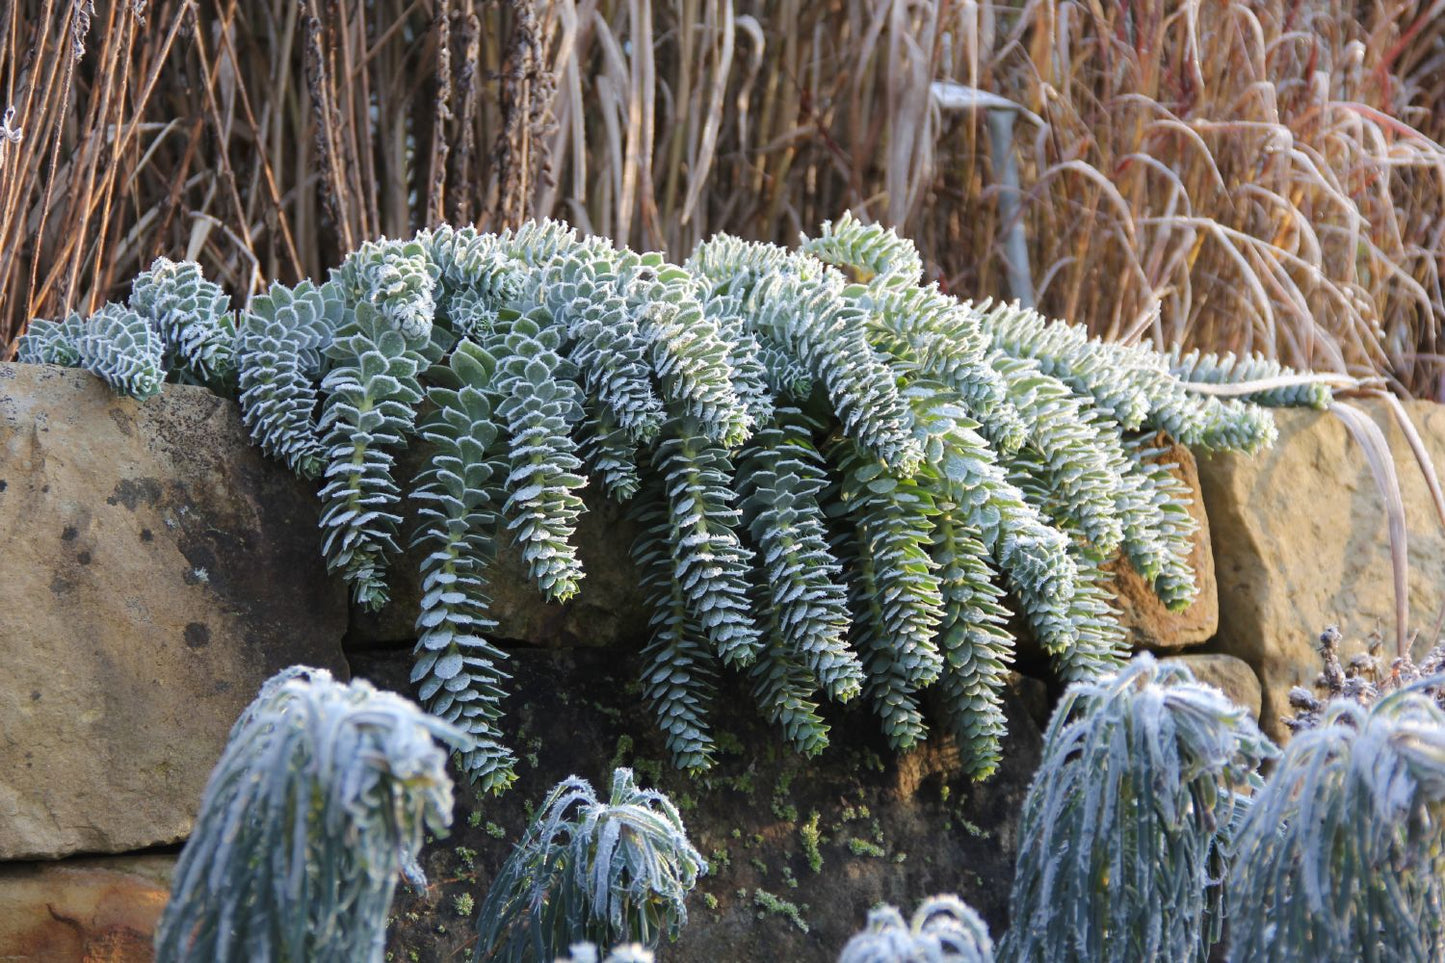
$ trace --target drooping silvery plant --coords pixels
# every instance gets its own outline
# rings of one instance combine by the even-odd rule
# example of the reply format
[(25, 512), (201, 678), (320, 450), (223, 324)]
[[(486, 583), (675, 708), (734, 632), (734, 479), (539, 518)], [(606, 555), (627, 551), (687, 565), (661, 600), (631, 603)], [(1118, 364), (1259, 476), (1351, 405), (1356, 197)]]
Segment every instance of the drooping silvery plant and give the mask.
[[(1171, 609), (1189, 604), (1197, 589), (1187, 561), (1193, 528), (1186, 491), (1160, 460), (1159, 433), (1200, 449), (1257, 449), (1274, 436), (1266, 410), (1191, 388), (1265, 369), (1225, 359), (1171, 359), (1148, 348), (1105, 343), (1017, 306), (962, 302), (923, 280), (920, 254), (897, 234), (844, 216), (792, 250), (721, 235), (704, 242), (680, 265), (545, 221), (495, 235), (445, 227), (363, 244), (321, 285), (274, 286), (241, 311), (232, 353), (244, 420), (257, 444), (302, 475), (321, 479), (323, 552), (363, 607), (387, 604), (389, 567), (408, 542), (424, 550), (415, 680), (425, 707), (463, 726), (475, 740), (462, 765), (478, 787), (499, 792), (513, 781), (502, 706), (507, 678), (487, 613), (486, 572), (495, 547), (510, 541), (545, 599), (564, 603), (586, 587), (575, 535), (587, 488), (631, 505), (642, 530), (633, 552), (654, 611), (642, 686), (678, 767), (706, 769), (715, 753), (707, 716), (722, 672), (744, 673), (760, 709), (803, 754), (828, 745), (821, 702), (866, 699), (897, 749), (927, 738), (924, 695), (934, 689), (969, 774), (981, 779), (996, 769), (1004, 725), (1000, 699), (1014, 643), (1005, 627), (1014, 609), (1068, 681), (1122, 665), (1129, 646), (1109, 601), (1106, 562), (1121, 552)], [(36, 322), (20, 345), (23, 359), (88, 366), (126, 392), (153, 394), (163, 377), (225, 385), (227, 317), (219, 291), (186, 266), (160, 262), (137, 282), (129, 309), (108, 307), (90, 321)], [(416, 478), (396, 477), (401, 450), (422, 442), (428, 457)], [(1268, 391), (1258, 401), (1322, 404), (1325, 393)], [(415, 530), (402, 530), (408, 504), (421, 506)]]
[(628, 940), (652, 948), (664, 935), (674, 940), (687, 919), (685, 900), (708, 865), (688, 839), (680, 814), (665, 794), (636, 787), (630, 769), (615, 769), (609, 795), (604, 803), (586, 781), (573, 776), (554, 787), (492, 884), (478, 914), (479, 936), (473, 960), (525, 961), (553, 959), (562, 949), (583, 941), (610, 947)]
[(866, 928), (851, 938), (840, 955), (838, 963), (994, 963), (994, 948), (986, 925), (974, 909), (953, 895), (929, 897), (918, 908), (907, 923), (896, 908), (887, 905), (869, 911)]
[(654, 963), (654, 954), (641, 944), (627, 944), (615, 947), (604, 954), (592, 943), (579, 943), (572, 946), (567, 957), (557, 959), (555, 963), (612, 963)]
[(170, 899), (161, 918), (155, 944), (160, 963), (260, 963), (381, 962), (389, 907), (400, 872), (421, 878), (416, 863), (425, 832), (443, 836), (451, 820), (452, 790), (443, 743), (464, 748), (466, 736), (397, 695), (378, 691), (365, 681), (338, 684), (326, 670), (295, 666), (272, 677), (233, 727), (226, 747), (206, 786), (196, 824), (175, 868)]
[(1432, 692), (1444, 681), (1438, 675), (1391, 693), (1369, 706), (1340, 697), (1323, 706), (1315, 726), (1297, 731), (1262, 789), (1257, 792), (1240, 828), (1226, 888), (1229, 923), (1228, 959), (1234, 963), (1263, 959), (1292, 963), (1342, 963), (1359, 960), (1422, 963), (1445, 957), (1445, 717)]
[(999, 960), (1099, 963), (1157, 960), (1172, 963), (1202, 963), (1219, 937), (1219, 886), (1224, 830), (1232, 820), (1239, 790), (1258, 784), (1257, 766), (1276, 751), (1245, 711), (1216, 689), (1198, 684), (1183, 666), (1159, 663), (1145, 652), (1116, 673), (1069, 686), (1046, 732), (1043, 759), (1027, 795), (1018, 834), (1020, 846), (1011, 896), (1011, 925), (999, 948)]

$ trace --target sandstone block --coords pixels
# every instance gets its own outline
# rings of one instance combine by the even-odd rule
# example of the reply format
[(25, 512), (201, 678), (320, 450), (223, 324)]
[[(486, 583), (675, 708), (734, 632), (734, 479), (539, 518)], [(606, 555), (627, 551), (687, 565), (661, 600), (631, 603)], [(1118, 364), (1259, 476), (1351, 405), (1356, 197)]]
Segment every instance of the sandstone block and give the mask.
[(319, 550), (316, 495), (249, 444), (235, 404), (198, 387), (170, 386), (145, 404), (119, 396), (86, 372), (36, 365), (0, 364), (0, 576), (0, 847), (0, 859), (51, 858), (79, 852), (118, 852), (174, 842), (188, 834), (204, 784), (234, 721), (264, 679), (286, 665), (301, 662), (346, 672), (339, 645), (346, 623), (344, 589), (327, 574)]
[(0, 959), (20, 963), (151, 963), (154, 957), (152, 937), (168, 895), (174, 856), (124, 856), (67, 860), (56, 863), (0, 865)]
[(1211, 653), (1188, 653), (1164, 658), (1162, 662), (1180, 664), (1188, 668), (1199, 682), (1219, 689), (1232, 701), (1248, 709), (1253, 717), (1259, 720), (1262, 697), (1260, 681), (1248, 664), (1233, 656)]
[[(1370, 632), (1382, 632), (1391, 651), (1396, 627), (1387, 514), (1363, 453), (1337, 416), (1316, 411), (1284, 410), (1277, 413), (1281, 437), (1273, 450), (1253, 456), (1217, 455), (1200, 459), (1200, 477), (1211, 526), (1220, 603), (1220, 626), (1216, 651), (1243, 659), (1255, 670), (1263, 687), (1261, 726), (1276, 740), (1286, 735), (1280, 718), (1288, 714), (1287, 693), (1293, 685), (1311, 686), (1321, 667), (1314, 642), (1325, 625), (1338, 624), (1345, 638), (1342, 659), (1361, 650)], [(1351, 402), (1363, 408), (1384, 431), (1393, 453), (1406, 510), (1410, 569), (1408, 597), (1410, 629), (1419, 631), (1415, 657), (1433, 644), (1432, 631), (1445, 599), (1445, 540), (1423, 476), (1403, 434), (1383, 402)], [(1445, 407), (1429, 402), (1406, 402), (1405, 407), (1437, 466), (1445, 469)]]

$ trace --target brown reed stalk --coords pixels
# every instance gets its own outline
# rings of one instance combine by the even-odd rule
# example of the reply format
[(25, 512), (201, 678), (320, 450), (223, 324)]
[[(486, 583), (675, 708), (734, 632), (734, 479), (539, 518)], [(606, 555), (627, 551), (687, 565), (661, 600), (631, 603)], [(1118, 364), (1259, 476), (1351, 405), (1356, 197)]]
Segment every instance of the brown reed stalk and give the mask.
[(243, 300), (265, 279), (321, 275), (361, 240), (447, 219), (494, 229), (531, 216), (557, 216), (628, 244), (682, 254), (716, 230), (785, 242), (846, 210), (894, 225), (920, 244), (932, 275), (956, 294), (995, 295), (1005, 292), (999, 189), (982, 115), (936, 111), (929, 86), (944, 79), (1003, 95), (1024, 109), (1014, 137), (1034, 285), (1044, 312), (1083, 322), (1104, 336), (1272, 353), (1294, 365), (1387, 376), (1395, 389), (1438, 398), (1445, 392), (1445, 347), (1440, 344), (1445, 227), (1445, 0), (1129, 0), (1119, 3), (1065, 0), (681, 0), (669, 5), (627, 0), (303, 0), (153, 0), (141, 18), (127, 0), (17, 0), (0, 13), (0, 345), (8, 345), (30, 316), (54, 316), (124, 294), (125, 281), (157, 254), (195, 257)]

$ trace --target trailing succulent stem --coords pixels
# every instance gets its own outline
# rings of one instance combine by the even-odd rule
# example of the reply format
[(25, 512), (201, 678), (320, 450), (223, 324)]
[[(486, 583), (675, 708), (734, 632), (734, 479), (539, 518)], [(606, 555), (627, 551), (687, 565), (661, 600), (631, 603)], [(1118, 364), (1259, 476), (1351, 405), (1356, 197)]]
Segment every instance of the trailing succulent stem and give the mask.
[[(705, 769), (715, 753), (707, 719), (720, 672), (744, 672), (762, 712), (805, 754), (827, 745), (821, 702), (866, 696), (895, 747), (927, 738), (926, 704), (937, 703), (970, 773), (982, 779), (998, 765), (1002, 696), (1013, 647), (1005, 622), (1012, 608), (1067, 681), (1119, 668), (1128, 650), (1109, 598), (1105, 564), (1121, 552), (1171, 608), (1193, 598), (1187, 494), (1160, 455), (1168, 443), (1252, 450), (1273, 439), (1273, 419), (1257, 405), (1220, 396), (1220, 383), (1249, 379), (1254, 402), (1320, 404), (1325, 389), (1281, 387), (1283, 372), (1255, 359), (1169, 358), (1146, 347), (1111, 344), (1017, 306), (962, 302), (923, 280), (923, 261), (906, 238), (847, 216), (793, 250), (720, 235), (702, 243), (681, 266), (545, 221), (495, 235), (445, 227), (363, 244), (322, 285), (273, 286), (232, 321), (224, 294), (190, 265), (159, 261), (136, 281), (129, 307), (109, 304), (93, 317), (34, 323), (19, 345), (22, 360), (84, 366), (135, 397), (154, 395), (167, 377), (229, 390), (235, 377), (246, 427), (267, 453), (321, 483), (323, 551), (363, 607), (386, 604), (388, 569), (406, 534), (424, 551), (415, 679), (424, 702), (476, 740), (462, 758), (469, 777), (491, 791), (510, 784), (513, 761), (502, 730), (503, 654), (488, 638), (487, 570), (502, 541), (516, 546), (543, 597), (562, 603), (586, 588), (575, 536), (586, 487), (631, 505), (642, 526), (634, 554), (653, 612), (642, 687), (679, 767)], [(420, 439), (424, 464), (407, 492), (394, 474), (399, 454)], [(415, 532), (401, 531), (407, 501), (418, 505)]]
[(417, 478), (413, 498), (421, 504), (415, 543), (424, 548), (416, 660), (410, 681), (419, 686), (419, 697), (430, 712), (458, 726), (472, 738), (472, 746), (461, 754), (461, 767), (481, 791), (501, 792), (513, 782), (515, 760), (498, 727), (507, 676), (500, 667), (506, 656), (484, 637), (496, 625), (487, 615), (485, 567), (495, 550), (489, 533), (497, 527), (496, 501), (503, 469), (495, 448), (498, 435), (488, 394), (476, 386), (489, 382), (496, 361), (469, 340), (457, 344), (447, 367), (433, 372), (437, 383), (427, 390), (433, 411), (420, 426), (421, 437), (433, 447), (433, 459)]
[(367, 303), (360, 303), (326, 350), (335, 363), (320, 386), (327, 399), (319, 426), (328, 460), (321, 492), (323, 545), (329, 568), (343, 572), (358, 605), (375, 610), (388, 601), (385, 572), (389, 560), (400, 550), (396, 540), (401, 517), (398, 511), (401, 493), (391, 475), (396, 455), (414, 429), (417, 406), (423, 397), (418, 375), (425, 363), (417, 338), (409, 339)]

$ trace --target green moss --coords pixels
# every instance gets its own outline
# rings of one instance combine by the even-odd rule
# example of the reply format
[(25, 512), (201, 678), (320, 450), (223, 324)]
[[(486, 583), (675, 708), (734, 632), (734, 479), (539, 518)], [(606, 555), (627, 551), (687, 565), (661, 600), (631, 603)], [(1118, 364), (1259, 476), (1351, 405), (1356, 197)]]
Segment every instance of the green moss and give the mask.
[(733, 790), (752, 796), (755, 790), (753, 779), (754, 774), (752, 769), (740, 775), (732, 778), (726, 782)]
[(609, 764), (609, 768), (614, 769), (627, 765), (628, 760), (634, 750), (634, 741), (630, 735), (622, 734), (618, 738), (614, 754)]
[(647, 782), (655, 785), (662, 781), (664, 770), (663, 764), (659, 760), (651, 759), (636, 759), (631, 767), (638, 773), (645, 777)]
[(764, 919), (768, 915), (774, 915), (782, 917), (790, 922), (805, 934), (810, 933), (810, 928), (803, 916), (798, 905), (759, 888), (754, 891), (753, 900), (754, 904), (760, 908), (758, 919)]
[(850, 838), (847, 842), (848, 849), (856, 856), (884, 857), (886, 854), (884, 849), (876, 843), (867, 840), (856, 838)]
[(470, 918), (475, 909), (474, 898), (468, 893), (463, 893), (455, 897), (453, 901), (453, 907), (457, 915), (466, 918)]
[(822, 837), (819, 827), (820, 813), (816, 810), (811, 812), (808, 820), (799, 829), (799, 835), (801, 840), (803, 851), (810, 869), (815, 874), (820, 872), (823, 864), (823, 859), (820, 849)]

